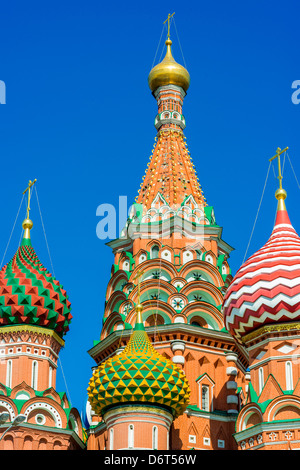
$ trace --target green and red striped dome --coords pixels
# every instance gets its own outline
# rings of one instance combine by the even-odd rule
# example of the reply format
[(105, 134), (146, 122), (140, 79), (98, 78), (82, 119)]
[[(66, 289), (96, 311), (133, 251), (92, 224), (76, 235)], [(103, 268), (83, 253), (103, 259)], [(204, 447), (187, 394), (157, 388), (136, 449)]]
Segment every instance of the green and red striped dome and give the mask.
[(66, 292), (60, 284), (42, 264), (38, 258), (32, 246), (30, 238), (24, 238), (21, 245), (12, 259), (8, 264), (1, 269), (0, 274), (0, 326), (16, 325), (25, 324), (48, 328), (53, 330), (61, 337), (69, 330), (69, 326), (72, 316), (70, 312), (70, 304)]

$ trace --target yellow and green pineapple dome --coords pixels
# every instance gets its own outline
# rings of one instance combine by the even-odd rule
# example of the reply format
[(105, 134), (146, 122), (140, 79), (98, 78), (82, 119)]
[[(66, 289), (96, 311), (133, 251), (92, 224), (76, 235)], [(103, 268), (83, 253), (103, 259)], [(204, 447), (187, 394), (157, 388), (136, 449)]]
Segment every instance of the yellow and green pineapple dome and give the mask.
[(182, 414), (189, 402), (190, 390), (188, 382), (183, 371), (171, 361), (160, 354), (154, 349), (145, 330), (140, 317), (126, 347), (122, 353), (107, 360), (95, 369), (88, 388), (89, 403), (96, 414), (101, 415), (109, 407), (129, 403), (145, 403), (160, 405), (169, 409), (175, 417)]

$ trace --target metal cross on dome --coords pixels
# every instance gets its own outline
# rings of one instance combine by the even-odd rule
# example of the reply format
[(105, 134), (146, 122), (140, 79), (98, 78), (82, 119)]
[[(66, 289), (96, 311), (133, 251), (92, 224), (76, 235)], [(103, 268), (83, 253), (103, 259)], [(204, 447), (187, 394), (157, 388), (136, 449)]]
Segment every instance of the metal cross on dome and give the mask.
[(31, 187), (36, 183), (37, 179), (36, 179), (33, 181), (29, 180), (29, 182), (28, 186), (23, 193), (24, 195), (28, 190), (28, 196), (27, 213), (27, 219), (29, 219), (30, 206), (31, 194)]
[(167, 36), (169, 40), (170, 38), (170, 19), (174, 16), (175, 12), (172, 14), (169, 13), (167, 18), (164, 22), (163, 24), (166, 24), (164, 23), (168, 22), (168, 32)]
[(278, 174), (279, 184), (279, 188), (282, 189), (282, 179), (283, 177), (281, 172), (281, 168), (280, 155), (287, 151), (288, 149), (288, 147), (282, 150), (278, 147), (275, 155), (270, 159), (269, 160), (270, 162), (274, 160), (276, 158), (278, 158)]

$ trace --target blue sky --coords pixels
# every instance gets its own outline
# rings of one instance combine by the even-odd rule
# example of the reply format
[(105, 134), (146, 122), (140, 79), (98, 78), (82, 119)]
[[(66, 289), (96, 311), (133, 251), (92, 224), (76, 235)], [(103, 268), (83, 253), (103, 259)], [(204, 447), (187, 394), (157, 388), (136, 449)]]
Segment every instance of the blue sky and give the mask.
[[(52, 2), (12, 1), (1, 5), (0, 56), (0, 79), (6, 83), (6, 104), (0, 106), (1, 204), (2, 225), (0, 241), (0, 259), (4, 254), (24, 190), (29, 179), (38, 178), (37, 190), (55, 274), (69, 294), (73, 317), (65, 348), (60, 355), (63, 372), (59, 371), (57, 390), (65, 390), (64, 374), (71, 403), (80, 409), (84, 401), (93, 363), (87, 352), (100, 335), (105, 292), (113, 259), (110, 249), (96, 235), (96, 209), (100, 204), (109, 203), (117, 207), (119, 196), (127, 196), (129, 204), (134, 201), (152, 149), (156, 132), (153, 124), (157, 109), (156, 103), (148, 87), (147, 78), (155, 56), (165, 18), (175, 11), (176, 26), (191, 82), (184, 104), (187, 143), (208, 204), (214, 206), (217, 223), (223, 226), (223, 239), (235, 248), (229, 261), (234, 274), (242, 263), (259, 205), (269, 163), (277, 147), (290, 146), (289, 155), (300, 182), (300, 106), (292, 103), (292, 82), (300, 79), (298, 46), (299, 42), (299, 5), (297, 1), (189, 1), (186, 5), (176, 0), (153, 5), (135, 1), (115, 2), (53, 0)], [(277, 183), (272, 167), (249, 249), (248, 256), (265, 243), (272, 229), (276, 205), (274, 194)], [(283, 184), (288, 193), (287, 206), (293, 226), (300, 232), (299, 205), (299, 189), (289, 164), (286, 160)], [(32, 200), (31, 218), (35, 221), (31, 240), (39, 257), (48, 270), (52, 270), (35, 195)], [(23, 205), (4, 262), (13, 256), (18, 246), (25, 209)], [(184, 63), (174, 27), (171, 31), (174, 58)]]

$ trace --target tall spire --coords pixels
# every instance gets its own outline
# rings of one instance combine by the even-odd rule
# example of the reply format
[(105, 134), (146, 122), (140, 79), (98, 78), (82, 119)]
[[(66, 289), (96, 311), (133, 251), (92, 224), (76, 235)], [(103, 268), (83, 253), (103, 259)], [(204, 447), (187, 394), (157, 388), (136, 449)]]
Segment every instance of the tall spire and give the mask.
[(160, 131), (144, 177), (139, 192), (136, 202), (143, 205), (148, 210), (159, 192), (169, 206), (180, 206), (186, 198), (192, 195), (196, 203), (202, 206), (207, 205), (188, 149), (182, 132), (171, 129), (166, 129)]
[(207, 205), (188, 151), (183, 132), (186, 125), (182, 110), (184, 98), (190, 83), (190, 76), (187, 70), (175, 61), (172, 55), (171, 48), (172, 42), (170, 38), (170, 20), (175, 13), (169, 15), (165, 22), (168, 22), (168, 36), (166, 42), (167, 50), (163, 61), (155, 66), (150, 72), (148, 79), (149, 86), (158, 103), (158, 113), (155, 119), (155, 126), (158, 132), (154, 149), (140, 189), (136, 202), (143, 205), (147, 211), (159, 194), (163, 204), (165, 203), (171, 207), (179, 207), (187, 197), (193, 196), (195, 203), (201, 206)]

